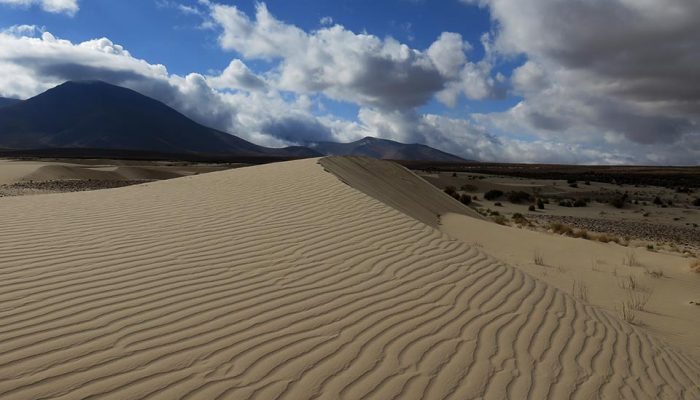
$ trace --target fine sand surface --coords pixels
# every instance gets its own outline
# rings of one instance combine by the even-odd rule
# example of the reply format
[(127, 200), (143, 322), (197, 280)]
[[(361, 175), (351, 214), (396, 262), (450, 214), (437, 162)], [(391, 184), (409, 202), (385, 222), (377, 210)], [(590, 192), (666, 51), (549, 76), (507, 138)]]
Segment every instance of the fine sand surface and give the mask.
[(615, 314), (581, 301), (539, 279), (484, 254), (479, 247), (448, 236), (341, 182), (313, 159), (197, 175), (118, 189), (0, 199), (0, 275), (0, 399), (80, 398), (245, 399), (366, 399), (571, 398), (700, 399), (700, 364), (692, 355), (649, 334), (647, 330), (620, 321)]
[[(582, 300), (617, 314), (623, 303), (630, 298), (629, 284), (631, 276), (639, 287), (630, 294), (649, 300), (643, 310), (635, 310), (635, 316), (639, 324), (667, 342), (700, 359), (700, 305), (694, 305), (700, 302), (700, 275), (689, 268), (690, 260), (677, 254), (666, 254), (650, 251), (645, 248), (627, 247), (612, 243), (604, 243), (537, 232), (475, 220), (456, 214), (447, 214), (441, 218), (441, 230), (455, 237), (480, 248), (489, 254), (553, 286), (578, 297), (586, 296)], [(539, 266), (535, 261), (535, 255), (540, 256), (542, 261)], [(585, 295), (578, 288), (574, 290), (574, 285), (585, 288)]]

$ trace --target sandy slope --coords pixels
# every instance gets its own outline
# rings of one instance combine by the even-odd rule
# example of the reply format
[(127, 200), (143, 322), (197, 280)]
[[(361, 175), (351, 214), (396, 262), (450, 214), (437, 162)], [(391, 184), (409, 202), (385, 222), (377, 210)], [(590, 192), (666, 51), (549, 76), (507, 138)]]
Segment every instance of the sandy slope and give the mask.
[(0, 199), (0, 275), (0, 399), (79, 398), (247, 399), (298, 398), (352, 399), (441, 398), (700, 398), (700, 366), (698, 362), (601, 310), (582, 303), (519, 270), (503, 265), (463, 242), (454, 240), (340, 182), (312, 159), (215, 173), (113, 190)]
[[(612, 243), (608, 244), (504, 226), (484, 221), (476, 221), (457, 214), (448, 214), (441, 218), (441, 230), (454, 237), (476, 246), (493, 256), (549, 284), (573, 295), (574, 284), (586, 286), (587, 295), (586, 302), (606, 309), (615, 314), (629, 297), (629, 291), (624, 287), (631, 276), (638, 282), (639, 289), (634, 293), (639, 296), (649, 296), (645, 310), (634, 312), (639, 324), (667, 342), (700, 359), (700, 306), (691, 303), (700, 302), (700, 275), (691, 271), (689, 267), (689, 259), (676, 254), (667, 254), (649, 251), (645, 248), (626, 247)], [(536, 253), (542, 257), (543, 265), (538, 265), (533, 261)], [(630, 266), (630, 256), (636, 261)]]

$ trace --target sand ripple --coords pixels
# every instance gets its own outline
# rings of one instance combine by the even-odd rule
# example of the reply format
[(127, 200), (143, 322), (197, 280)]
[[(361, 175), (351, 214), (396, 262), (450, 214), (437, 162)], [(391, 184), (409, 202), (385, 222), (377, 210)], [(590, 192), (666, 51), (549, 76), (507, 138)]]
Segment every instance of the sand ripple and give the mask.
[(573, 298), (419, 222), (340, 182), (313, 159), (227, 171), (105, 191), (1, 199), (0, 207), (3, 225), (0, 235), (0, 399), (84, 398), (243, 399), (322, 399), (613, 398), (700, 398), (700, 364), (602, 310), (581, 304)]

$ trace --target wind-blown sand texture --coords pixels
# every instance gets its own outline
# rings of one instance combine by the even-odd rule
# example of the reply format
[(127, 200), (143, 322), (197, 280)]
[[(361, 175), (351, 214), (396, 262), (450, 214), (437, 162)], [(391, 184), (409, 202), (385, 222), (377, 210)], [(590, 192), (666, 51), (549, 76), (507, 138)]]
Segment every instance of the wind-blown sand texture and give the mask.
[(342, 183), (312, 159), (219, 172), (111, 190), (0, 199), (3, 228), (0, 232), (0, 399), (82, 398), (245, 399), (322, 399), (615, 398), (700, 398), (700, 366), (698, 362), (606, 312), (581, 303), (570, 296), (492, 258)]

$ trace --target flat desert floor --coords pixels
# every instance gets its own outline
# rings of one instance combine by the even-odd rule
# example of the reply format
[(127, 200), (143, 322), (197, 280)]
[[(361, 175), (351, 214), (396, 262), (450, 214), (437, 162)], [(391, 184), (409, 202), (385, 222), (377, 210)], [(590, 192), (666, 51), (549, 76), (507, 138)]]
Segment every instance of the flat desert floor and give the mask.
[[(528, 271), (488, 254), (485, 242), (493, 239), (486, 232), (475, 245), (470, 237), (459, 237), (459, 229), (481, 229), (482, 220), (454, 214), (455, 230), (450, 232), (452, 214), (431, 216), (460, 206), (424, 181), (379, 162), (324, 162), (305, 160), (215, 172), (115, 189), (0, 198), (0, 286), (0, 399), (158, 398), (167, 399), (472, 399), (570, 399), (695, 399), (700, 398), (700, 361), (691, 336), (668, 341), (672, 332), (655, 332), (644, 325), (629, 323), (591, 297), (599, 293), (591, 289), (588, 301), (543, 278), (537, 270)], [(375, 186), (351, 187), (368, 173), (378, 178)], [(665, 313), (660, 303), (654, 303), (653, 312)], [(667, 270), (676, 283), (681, 273)]]

